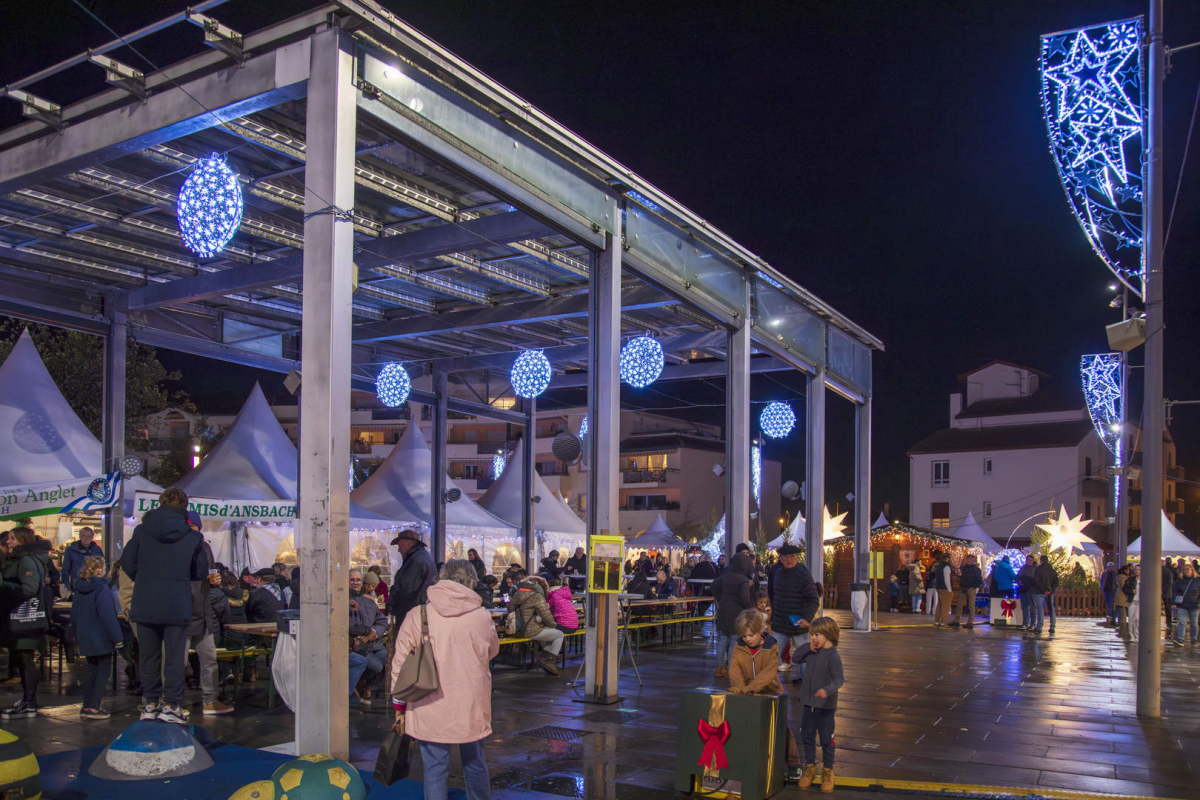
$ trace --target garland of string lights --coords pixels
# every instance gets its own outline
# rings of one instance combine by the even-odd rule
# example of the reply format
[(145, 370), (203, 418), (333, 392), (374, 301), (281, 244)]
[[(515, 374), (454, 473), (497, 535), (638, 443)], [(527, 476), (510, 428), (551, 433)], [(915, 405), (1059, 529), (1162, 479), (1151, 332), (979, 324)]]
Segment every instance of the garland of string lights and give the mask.
[(756, 505), (761, 508), (762, 461), (762, 449), (757, 443), (751, 447), (751, 467), (752, 487)]
[(510, 374), (510, 383), (515, 393), (519, 396), (525, 398), (534, 398), (542, 394), (548, 387), (551, 379), (552, 369), (549, 361), (542, 350), (527, 350), (520, 354), (513, 364)]
[(177, 222), (184, 245), (201, 257), (208, 258), (217, 255), (239, 229), (243, 211), (243, 197), (239, 180), (226, 163), (224, 157), (214, 153), (209, 158), (199, 160), (195, 168), (184, 183), (177, 200)]
[(387, 407), (394, 408), (403, 404), (407, 399), (411, 390), (411, 380), (407, 371), (401, 364), (393, 362), (385, 365), (378, 375), (376, 382), (376, 391), (378, 399)]
[[(945, 551), (957, 564), (966, 555), (981, 555), (982, 549), (977, 543), (899, 522), (892, 522), (887, 526), (870, 531), (871, 540), (891, 538), (897, 542), (906, 542), (919, 550), (927, 550), (939, 549)], [(826, 547), (831, 547), (836, 551), (850, 550), (854, 547), (855, 538), (853, 534), (829, 540), (824, 543)]]
[(498, 453), (493, 456), (492, 465), (493, 479), (499, 479), (503, 473), (506, 466), (506, 456), (502, 453)]
[(796, 416), (788, 404), (776, 401), (769, 403), (760, 415), (760, 428), (764, 435), (776, 439), (786, 437), (793, 429), (796, 423)]
[(622, 347), (619, 363), (621, 379), (635, 388), (644, 388), (650, 385), (660, 376), (665, 362), (663, 348), (656, 340), (647, 336), (631, 339)]
[(1096, 430), (1109, 450), (1117, 454), (1120, 440), (1121, 400), (1121, 353), (1103, 353), (1083, 356), (1081, 360), (1081, 375), (1087, 407)]
[(589, 430), (589, 419), (586, 414), (583, 418), (579, 431), (579, 437), (581, 438), (587, 435)]
[(1145, 135), (1142, 93), (1142, 19), (1136, 18), (1041, 37), (1041, 94), (1052, 154), (1072, 210), (1097, 254), (1117, 277), (1138, 295), (1142, 294), (1142, 239), (1143, 195), (1141, 154)]

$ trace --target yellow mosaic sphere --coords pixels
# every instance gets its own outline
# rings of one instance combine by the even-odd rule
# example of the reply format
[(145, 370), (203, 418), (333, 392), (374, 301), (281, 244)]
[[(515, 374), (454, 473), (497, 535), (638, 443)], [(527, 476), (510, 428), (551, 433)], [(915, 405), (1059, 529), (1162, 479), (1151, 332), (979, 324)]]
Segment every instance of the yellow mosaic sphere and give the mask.
[(8, 731), (0, 730), (0, 797), (12, 796), (25, 798), (25, 800), (39, 800), (42, 795), (40, 780), (40, 769), (36, 758), (29, 745)]
[(259, 800), (365, 800), (366, 788), (357, 770), (346, 762), (326, 754), (309, 754), (282, 764), (275, 772), (271, 781), (274, 786), (274, 797)]

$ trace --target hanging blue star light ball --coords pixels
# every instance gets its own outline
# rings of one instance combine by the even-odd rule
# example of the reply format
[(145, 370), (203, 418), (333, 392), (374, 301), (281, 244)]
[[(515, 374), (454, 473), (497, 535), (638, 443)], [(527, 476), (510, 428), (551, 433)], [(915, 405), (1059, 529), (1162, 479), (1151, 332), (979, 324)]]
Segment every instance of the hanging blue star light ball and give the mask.
[(400, 406), (407, 400), (411, 389), (411, 382), (410, 377), (406, 370), (401, 364), (392, 362), (384, 366), (377, 377), (376, 385), (378, 399), (386, 406), (393, 408)]
[(551, 379), (552, 369), (549, 361), (542, 350), (529, 350), (524, 352), (514, 361), (510, 375), (510, 383), (515, 393), (524, 398), (534, 398), (542, 394), (548, 387)]
[(243, 210), (243, 196), (238, 178), (226, 163), (224, 157), (214, 153), (209, 158), (200, 160), (182, 187), (177, 201), (177, 221), (184, 244), (199, 256), (206, 258), (216, 255), (231, 239), (239, 228)]
[(622, 348), (619, 365), (622, 379), (628, 384), (637, 388), (644, 388), (654, 382), (660, 375), (664, 366), (664, 353), (661, 345), (655, 339), (646, 336), (629, 340)]
[(796, 423), (796, 417), (790, 406), (785, 403), (776, 401), (768, 404), (760, 416), (760, 427), (763, 434), (774, 439), (786, 437), (793, 429)]

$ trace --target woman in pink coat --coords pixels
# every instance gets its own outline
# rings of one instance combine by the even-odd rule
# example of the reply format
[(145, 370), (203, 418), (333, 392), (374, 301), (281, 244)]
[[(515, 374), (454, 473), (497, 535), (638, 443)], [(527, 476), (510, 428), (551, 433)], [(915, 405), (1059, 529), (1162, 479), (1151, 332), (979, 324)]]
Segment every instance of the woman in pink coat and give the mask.
[[(442, 567), (439, 581), (428, 588), (426, 611), (429, 635), (440, 684), (438, 691), (397, 710), (397, 720), (404, 715), (405, 731), (420, 743), (425, 800), (443, 800), (448, 797), (447, 779), (450, 750), (457, 743), (463, 765), (467, 800), (481, 800), (490, 796), (490, 780), (484, 753), (484, 741), (491, 733), (491, 675), (488, 664), (499, 652), (498, 634), (474, 587), (479, 577), (469, 561), (453, 558)], [(406, 616), (398, 631), (391, 671), (394, 685), (404, 659), (419, 646), (421, 638), (421, 606)]]

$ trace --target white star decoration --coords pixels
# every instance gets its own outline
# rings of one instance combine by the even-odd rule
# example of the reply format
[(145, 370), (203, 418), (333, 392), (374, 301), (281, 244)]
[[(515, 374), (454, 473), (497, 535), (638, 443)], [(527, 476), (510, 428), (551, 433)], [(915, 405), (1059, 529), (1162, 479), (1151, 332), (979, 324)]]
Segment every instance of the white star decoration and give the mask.
[(845, 526), (841, 524), (849, 512), (843, 512), (835, 517), (831, 517), (827, 507), (823, 507), (823, 540), (826, 541), (844, 536)]
[(1093, 539), (1082, 533), (1083, 528), (1090, 524), (1091, 520), (1082, 520), (1082, 514), (1073, 518), (1066, 512), (1065, 505), (1062, 505), (1057, 519), (1050, 520), (1046, 523), (1040, 523), (1036, 526), (1051, 535), (1050, 552), (1063, 547), (1069, 555), (1076, 551), (1084, 552), (1083, 543), (1094, 543)]

